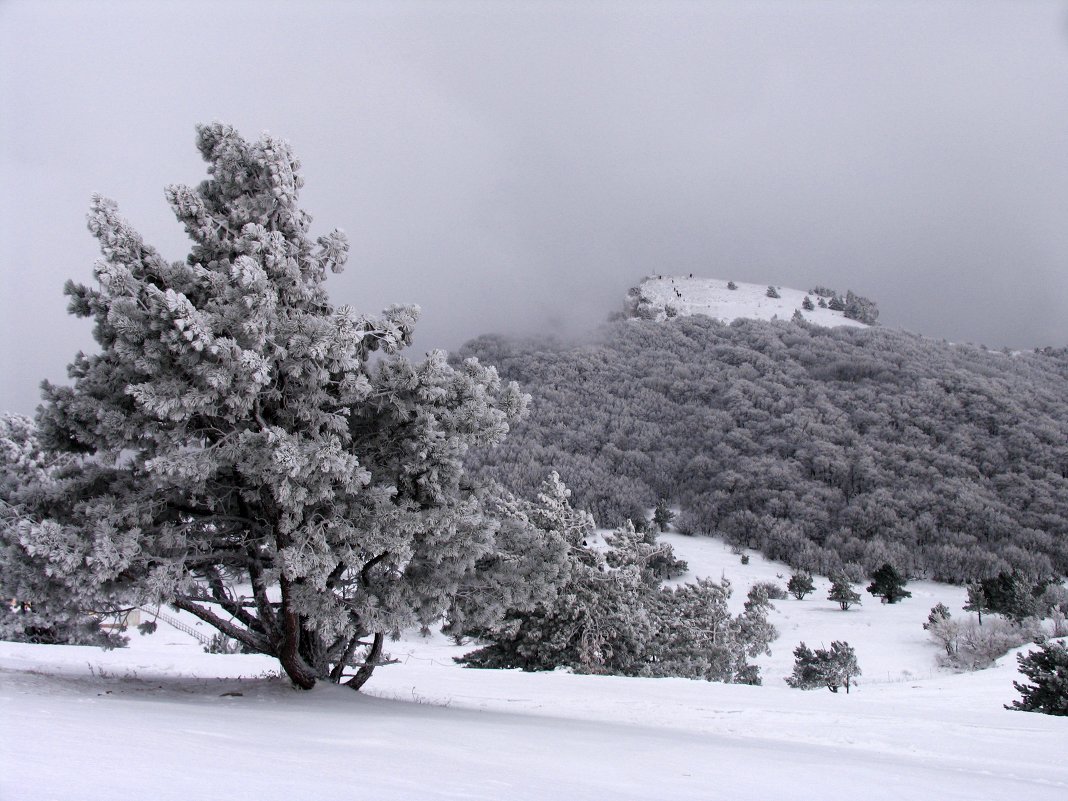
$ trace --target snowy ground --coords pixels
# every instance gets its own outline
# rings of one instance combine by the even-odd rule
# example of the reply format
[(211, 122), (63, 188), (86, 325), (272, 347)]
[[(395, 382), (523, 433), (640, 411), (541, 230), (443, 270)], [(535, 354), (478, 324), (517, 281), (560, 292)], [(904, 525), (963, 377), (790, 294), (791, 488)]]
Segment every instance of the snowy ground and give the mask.
[[(807, 321), (824, 326), (845, 326), (868, 327), (864, 324), (845, 317), (844, 313), (817, 306), (811, 311), (804, 311), (801, 306), (807, 292), (788, 288), (778, 288), (780, 299), (766, 297), (768, 286), (736, 282), (737, 290), (727, 289), (728, 280), (666, 275), (647, 277), (638, 287), (640, 303), (661, 319), (667, 316), (666, 307), (671, 307), (676, 315), (682, 316), (701, 314), (729, 323), (738, 318), (791, 320), (795, 311), (799, 311)], [(819, 297), (810, 295), (813, 304), (818, 304)]]
[[(989, 670), (963, 675), (941, 673), (920, 624), (938, 599), (959, 611), (961, 590), (927, 582), (909, 585), (915, 597), (890, 607), (872, 601), (844, 613), (826, 599), (826, 580), (804, 601), (778, 601), (774, 619), (781, 632), (772, 657), (761, 660), (765, 687), (741, 687), (671, 679), (656, 680), (460, 669), (450, 659), (463, 650), (439, 636), (424, 639), (414, 635), (390, 646), (400, 664), (377, 671), (365, 694), (328, 686), (306, 693), (291, 690), (269, 658), (204, 654), (192, 639), (163, 625), (153, 637), (133, 636), (130, 648), (107, 652), (83, 648), (0, 643), (0, 800), (52, 799), (322, 799), (808, 799), (833, 795), (861, 799), (1068, 799), (1068, 719), (1003, 710), (1017, 675), (1011, 654)], [(794, 645), (802, 638), (812, 646), (843, 638), (855, 646), (864, 675), (852, 694), (791, 690), (784, 685)], [(666, 535), (698, 575), (731, 578), (739, 607), (750, 582), (788, 576), (785, 568), (754, 556), (746, 567), (718, 541)]]

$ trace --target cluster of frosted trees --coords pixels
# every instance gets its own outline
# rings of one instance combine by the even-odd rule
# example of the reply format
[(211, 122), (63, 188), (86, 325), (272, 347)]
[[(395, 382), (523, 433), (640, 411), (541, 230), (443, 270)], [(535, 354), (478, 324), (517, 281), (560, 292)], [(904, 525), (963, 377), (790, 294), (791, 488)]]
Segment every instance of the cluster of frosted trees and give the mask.
[(552, 465), (574, 490), (576, 505), (591, 510), (601, 523), (619, 524), (666, 496), (683, 509), (676, 526), (690, 533), (715, 533), (798, 568), (824, 574), (843, 571), (856, 581), (888, 562), (907, 574), (960, 582), (1015, 571), (1036, 578), (1068, 574), (1068, 352), (1051, 350), (1011, 355), (885, 329), (823, 328), (804, 324), (739, 320), (729, 326), (698, 316), (664, 322), (625, 320), (606, 325), (598, 342), (574, 347), (549, 341), (519, 341), (490, 336), (470, 342), (463, 352), (493, 362), (505, 377), (518, 380), (533, 394), (532, 414), (500, 449), (474, 452), (470, 463), (479, 474), (495, 477), (518, 489), (534, 486)]
[(669, 545), (657, 541), (655, 531), (638, 532), (629, 521), (607, 537), (607, 547), (594, 547), (594, 522), (589, 513), (575, 510), (570, 504), (570, 493), (554, 472), (539, 494), (539, 504), (528, 507), (531, 520), (543, 529), (563, 533), (570, 549), (569, 572), (555, 595), (530, 610), (511, 610), (492, 626), (452, 626), (454, 633), (474, 635), (489, 643), (457, 661), (473, 667), (548, 670), (565, 665), (579, 672), (637, 676), (675, 676), (735, 683), (760, 684), (759, 670), (750, 660), (765, 651), (777, 635), (767, 616), (771, 606), (767, 590), (759, 585), (749, 593), (742, 614), (732, 615), (726, 605), (731, 593), (730, 583), (701, 580), (672, 588), (662, 587), (662, 579), (683, 572), (687, 566), (674, 558)]

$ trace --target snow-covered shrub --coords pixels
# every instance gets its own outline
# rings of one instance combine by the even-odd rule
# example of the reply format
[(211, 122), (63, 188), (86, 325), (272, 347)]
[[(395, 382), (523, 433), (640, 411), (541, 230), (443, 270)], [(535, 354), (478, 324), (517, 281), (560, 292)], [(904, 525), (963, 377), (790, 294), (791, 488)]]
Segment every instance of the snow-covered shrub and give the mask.
[(979, 670), (987, 667), (1010, 650), (1031, 641), (1043, 638), (1045, 634), (1039, 622), (1033, 618), (1020, 622), (997, 615), (987, 615), (981, 624), (976, 617), (971, 616), (962, 620), (954, 619), (946, 605), (938, 604), (932, 609), (924, 628), (943, 651), (938, 658), (941, 666), (961, 670)]
[(751, 588), (751, 592), (758, 589), (765, 594), (768, 599), (773, 600), (784, 600), (788, 598), (788, 592), (783, 586), (775, 582), (770, 581), (756, 582)]

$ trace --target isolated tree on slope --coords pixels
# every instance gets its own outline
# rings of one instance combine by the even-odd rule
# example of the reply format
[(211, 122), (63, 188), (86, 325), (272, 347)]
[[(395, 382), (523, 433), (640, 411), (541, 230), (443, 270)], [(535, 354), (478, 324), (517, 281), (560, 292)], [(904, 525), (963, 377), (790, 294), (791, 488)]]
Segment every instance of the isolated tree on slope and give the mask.
[(658, 528), (660, 532), (665, 532), (676, 516), (675, 512), (671, 510), (666, 499), (660, 497), (656, 504), (653, 514), (653, 522)]
[(852, 589), (851, 583), (847, 577), (843, 575), (831, 576), (832, 585), (827, 596), (829, 600), (839, 603), (840, 607), (843, 611), (848, 610), (851, 605), (861, 603), (860, 595)]
[[(439, 351), (417, 366), (393, 354), (409, 344), (418, 308), (395, 305), (376, 318), (331, 305), (324, 287), (325, 274), (342, 270), (349, 246), (340, 230), (312, 239), (309, 216), (296, 204), (303, 178), (286, 142), (267, 136), (250, 143), (228, 126), (213, 124), (197, 128), (197, 142), (211, 177), (194, 189), (172, 185), (165, 195), (194, 244), (186, 262), (167, 262), (132, 229), (109, 200), (94, 198), (88, 224), (104, 255), (95, 268), (98, 289), (67, 282), (71, 313), (94, 319), (99, 355), (79, 354), (70, 368), (71, 387), (46, 386), (38, 425), (45, 448), (83, 455), (78, 466), (26, 496), (4, 538), (9, 554), (48, 577), (49, 592), (32, 599), (39, 608), (107, 611), (161, 601), (187, 611), (253, 651), (275, 656), (297, 687), (309, 688), (322, 678), (359, 688), (381, 660), (384, 634), (415, 624), (431, 625), (474, 580), (476, 563), (495, 554), (498, 524), (487, 512), (486, 498), (466, 483), (461, 459), (468, 446), (496, 443), (523, 413), (528, 399), (474, 359), (454, 369)], [(515, 607), (535, 601), (521, 585), (511, 596)], [(385, 354), (371, 366), (373, 350)]]
[(986, 597), (982, 582), (970, 582), (967, 586), (967, 599), (963, 609), (969, 611), (977, 613), (979, 625), (982, 625), (982, 619), (983, 611), (988, 609)]
[(911, 597), (912, 593), (904, 588), (907, 581), (891, 564), (886, 563), (872, 574), (872, 582), (867, 588), (868, 592), (874, 596), (883, 598), (886, 603), (893, 604), (902, 599)]
[(801, 571), (792, 574), (787, 584), (787, 590), (799, 600), (802, 600), (808, 593), (813, 591), (815, 587), (811, 574), (805, 571)]
[(791, 676), (785, 678), (786, 683), (792, 687), (805, 690), (826, 686), (831, 692), (836, 693), (840, 687), (845, 687), (847, 695), (854, 678), (861, 674), (854, 649), (845, 641), (833, 641), (829, 649), (809, 649), (803, 641), (794, 650), (795, 660)]

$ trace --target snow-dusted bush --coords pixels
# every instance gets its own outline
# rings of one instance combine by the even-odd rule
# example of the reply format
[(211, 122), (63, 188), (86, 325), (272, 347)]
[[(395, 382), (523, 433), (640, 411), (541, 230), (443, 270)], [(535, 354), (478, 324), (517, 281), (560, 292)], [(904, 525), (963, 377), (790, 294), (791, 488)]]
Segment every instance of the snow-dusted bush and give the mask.
[(1031, 619), (1021, 622), (994, 615), (988, 615), (981, 624), (975, 616), (960, 620), (953, 618), (948, 608), (941, 603), (932, 609), (924, 628), (930, 636), (942, 649), (939, 659), (939, 665), (959, 670), (979, 670), (990, 666), (997, 659), (1012, 649), (1046, 636), (1038, 620)]
[(768, 599), (773, 600), (784, 600), (788, 598), (788, 593), (786, 588), (776, 582), (768, 581), (764, 581), (753, 584), (751, 590), (758, 589), (765, 594)]

